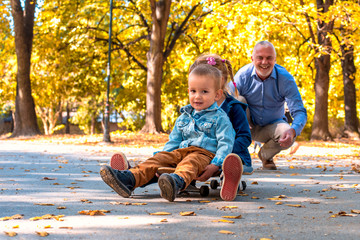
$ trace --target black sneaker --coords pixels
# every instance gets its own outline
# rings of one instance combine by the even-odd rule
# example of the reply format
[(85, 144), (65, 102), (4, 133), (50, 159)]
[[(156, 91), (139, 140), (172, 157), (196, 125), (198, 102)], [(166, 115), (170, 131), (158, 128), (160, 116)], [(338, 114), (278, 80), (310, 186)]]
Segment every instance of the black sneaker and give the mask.
[(108, 185), (116, 192), (121, 196), (125, 198), (127, 198), (130, 196), (135, 184), (135, 180), (131, 172), (129, 171), (121, 171), (113, 170), (111, 167), (107, 166), (102, 166), (100, 170), (100, 174), (104, 182)]
[(178, 191), (175, 180), (170, 174), (164, 173), (160, 175), (158, 182), (159, 187), (161, 191), (160, 195), (165, 199), (171, 202), (173, 202), (175, 198)]

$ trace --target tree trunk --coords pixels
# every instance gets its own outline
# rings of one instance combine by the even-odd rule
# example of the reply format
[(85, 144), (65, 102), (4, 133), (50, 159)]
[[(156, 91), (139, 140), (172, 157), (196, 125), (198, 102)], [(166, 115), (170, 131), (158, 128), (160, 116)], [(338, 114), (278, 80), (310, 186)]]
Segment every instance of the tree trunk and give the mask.
[[(318, 44), (322, 47), (320, 58), (318, 56), (315, 60), (316, 73), (315, 80), (315, 110), (311, 136), (311, 140), (332, 140), (329, 130), (328, 123), (328, 100), (329, 80), (330, 82), (329, 74), (331, 65), (330, 62), (330, 56), (332, 49), (332, 44), (330, 39), (326, 36), (333, 31), (333, 21), (327, 23), (318, 18), (317, 31)], [(328, 12), (330, 6), (333, 5), (333, 0), (325, 0), (325, 4), (323, 0), (317, 0), (317, 6), (318, 12), (324, 13)], [(321, 50), (317, 49), (317, 53)]]
[(70, 134), (70, 125), (69, 121), (70, 117), (70, 111), (69, 102), (67, 102), (66, 109), (66, 115), (65, 130), (65, 134)]
[(22, 9), (20, 0), (11, 0), (12, 15), (14, 20), (15, 44), (17, 59), (17, 72), (16, 79), (17, 81), (15, 107), (15, 119), (14, 130), (11, 137), (24, 136), (30, 136), (40, 134), (35, 111), (35, 106), (33, 98), (31, 94), (30, 69), (31, 63), (31, 56), (33, 36), (34, 14), (36, 4), (36, 0), (26, 0), (24, 10)]
[(332, 140), (331, 136), (329, 132), (328, 123), (328, 97), (329, 81), (330, 59), (330, 55), (324, 55), (319, 58), (315, 59), (316, 72), (315, 83), (315, 111), (313, 123), (311, 136), (311, 140)]
[[(90, 130), (90, 134), (93, 135), (96, 133), (96, 115), (92, 114), (91, 117)], [(104, 126), (103, 124), (103, 128), (104, 130)]]
[(345, 116), (344, 133), (346, 137), (353, 138), (359, 138), (359, 129), (358, 131), (359, 124), (359, 120), (357, 116), (356, 101), (356, 91), (354, 81), (355, 83), (355, 77), (356, 69), (354, 63), (354, 54), (353, 56), (354, 47), (353, 45), (343, 44), (339, 47), (341, 47), (342, 56), (341, 61), (343, 75), (344, 93)]
[(147, 54), (147, 85), (146, 108), (146, 115), (145, 124), (141, 131), (141, 132), (156, 133), (163, 132), (161, 124), (161, 84), (163, 72), (164, 58), (164, 46), (167, 26), (170, 12), (171, 0), (158, 0), (160, 1), (150, 0), (153, 24), (150, 39), (150, 48)]

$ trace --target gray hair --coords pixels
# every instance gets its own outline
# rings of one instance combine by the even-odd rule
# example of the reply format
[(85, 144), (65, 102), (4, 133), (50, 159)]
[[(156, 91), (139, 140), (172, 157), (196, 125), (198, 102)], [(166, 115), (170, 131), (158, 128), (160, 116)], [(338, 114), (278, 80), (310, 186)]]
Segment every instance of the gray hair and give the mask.
[(254, 50), (257, 46), (261, 45), (262, 46), (269, 46), (274, 50), (275, 54), (276, 57), (276, 50), (274, 46), (271, 42), (265, 40), (263, 41), (257, 42), (254, 47)]

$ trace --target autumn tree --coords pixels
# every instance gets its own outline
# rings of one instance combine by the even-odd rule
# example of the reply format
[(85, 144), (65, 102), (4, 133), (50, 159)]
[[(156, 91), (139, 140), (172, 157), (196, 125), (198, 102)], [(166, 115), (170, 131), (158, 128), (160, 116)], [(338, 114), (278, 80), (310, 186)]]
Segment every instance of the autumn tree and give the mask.
[(359, 138), (359, 120), (357, 116), (356, 101), (356, 90), (355, 86), (356, 72), (354, 52), (354, 44), (356, 36), (356, 31), (359, 25), (359, 10), (358, 12), (359, 5), (358, 3), (346, 1), (340, 1), (333, 9), (333, 15), (337, 24), (335, 28), (334, 36), (339, 45), (340, 50), (339, 53), (339, 57), (341, 61), (342, 72), (344, 91), (344, 108), (345, 112), (344, 135), (351, 138)]
[[(183, 44), (195, 45), (189, 29), (203, 20), (206, 15), (212, 11), (214, 2), (221, 2), (221, 4), (225, 4), (231, 1), (216, 1), (209, 3), (205, 2), (193, 1), (173, 2), (169, 0), (147, 0), (135, 1), (131, 0), (122, 2), (114, 6), (114, 19), (122, 19), (115, 24), (113, 33), (114, 35), (113, 43), (114, 47), (113, 51), (122, 51), (117, 54), (132, 65), (126, 71), (134, 71), (137, 67), (137, 73), (144, 70), (146, 74), (146, 100), (145, 123), (142, 129), (143, 132), (157, 133), (163, 131), (161, 119), (162, 102), (162, 88), (164, 81), (164, 70), (166, 63), (174, 50), (176, 45)], [(97, 36), (95, 41), (108, 41), (103, 37)], [(99, 32), (103, 32), (105, 28), (93, 27)], [(142, 60), (146, 56), (146, 63)], [(180, 40), (186, 43), (180, 43)], [(139, 98), (139, 90), (137, 94)]]
[(14, 105), (11, 100), (15, 98), (16, 87), (15, 76), (16, 68), (14, 67), (16, 64), (14, 42), (13, 36), (11, 30), (9, 19), (11, 18), (11, 8), (4, 1), (0, 1), (0, 12), (2, 13), (0, 16), (0, 73), (0, 114), (14, 108)]
[(21, 5), (21, 0), (11, 0), (12, 15), (14, 21), (15, 43), (18, 70), (16, 75), (17, 85), (16, 89), (15, 112), (15, 123), (12, 137), (21, 136), (28, 136), (40, 134), (36, 118), (35, 107), (33, 98), (31, 94), (30, 69), (31, 63), (31, 57), (33, 36), (34, 18), (36, 0), (26, 0), (24, 8)]
[[(329, 75), (331, 65), (330, 60), (332, 48), (331, 39), (328, 35), (332, 33), (333, 27), (333, 21), (324, 21), (323, 15), (328, 12), (330, 7), (335, 2), (332, 0), (317, 0), (316, 3), (317, 11), (318, 15), (316, 27), (317, 31), (314, 31), (311, 19), (305, 10), (304, 13), (309, 29), (310, 35), (314, 50), (316, 52), (315, 63), (316, 72), (314, 90), (315, 88), (315, 111), (312, 128), (311, 139), (316, 140), (327, 140), (332, 139), (329, 131), (328, 118), (328, 94), (330, 78)], [(299, 2), (304, 6), (303, 0)]]

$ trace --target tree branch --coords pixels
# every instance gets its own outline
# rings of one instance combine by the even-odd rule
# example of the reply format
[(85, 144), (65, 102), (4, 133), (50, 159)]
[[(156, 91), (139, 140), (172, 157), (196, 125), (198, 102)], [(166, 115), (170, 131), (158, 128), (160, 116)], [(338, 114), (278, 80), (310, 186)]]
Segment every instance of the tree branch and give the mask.
[[(305, 16), (309, 30), (312, 41), (313, 44), (316, 45), (316, 38), (314, 33), (312, 27), (309, 15), (305, 12), (303, 12), (304, 17)], [(301, 7), (302, 6), (304, 6), (304, 4), (303, 0), (300, 0)], [(315, 49), (317, 51), (318, 51), (316, 47)]]
[(136, 10), (135, 12), (138, 14), (146, 29), (147, 29), (147, 33), (150, 35), (151, 31), (151, 29), (147, 22), (146, 18), (145, 17), (140, 10), (139, 12), (137, 8), (136, 9), (136, 4), (133, 0), (129, 0), (129, 2), (131, 2), (134, 6)]

